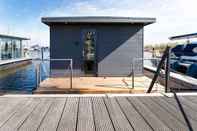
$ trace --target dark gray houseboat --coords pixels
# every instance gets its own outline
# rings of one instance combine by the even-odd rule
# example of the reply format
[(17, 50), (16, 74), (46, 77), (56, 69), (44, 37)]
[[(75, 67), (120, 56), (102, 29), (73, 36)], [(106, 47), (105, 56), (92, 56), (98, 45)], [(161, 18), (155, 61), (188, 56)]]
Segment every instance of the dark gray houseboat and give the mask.
[[(154, 23), (157, 20), (154, 18), (144, 18), (122, 17), (43, 17), (42, 22), (46, 24), (50, 27), (50, 59), (62, 59), (69, 58), (73, 59), (73, 64), (74, 74), (80, 75), (84, 75), (89, 74), (97, 76), (128, 76), (131, 72), (131, 64), (132, 58), (143, 58), (143, 48), (144, 26)], [(54, 62), (50, 65), (52, 69), (61, 69), (65, 68), (65, 64), (58, 64)], [(139, 68), (143, 69), (143, 63)]]

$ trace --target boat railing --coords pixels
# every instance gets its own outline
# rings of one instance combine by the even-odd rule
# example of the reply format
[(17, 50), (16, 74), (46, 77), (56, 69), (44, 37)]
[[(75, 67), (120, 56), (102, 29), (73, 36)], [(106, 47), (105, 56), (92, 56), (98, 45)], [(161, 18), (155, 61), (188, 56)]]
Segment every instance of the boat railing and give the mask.
[[(150, 93), (151, 92), (154, 85), (157, 81), (157, 80), (161, 73), (164, 74), (165, 80), (165, 92), (168, 92), (169, 88), (169, 84), (170, 68), (170, 47), (167, 46), (161, 58), (133, 58), (132, 61), (131, 65), (132, 85), (133, 89), (135, 85), (135, 77), (136, 73), (135, 75), (136, 70), (140, 73), (144, 72), (143, 71), (144, 63), (146, 63), (143, 61), (151, 61), (152, 65), (156, 68), (156, 72), (154, 74), (153, 78), (147, 91), (147, 93)], [(137, 64), (138, 62), (139, 66), (135, 64)], [(164, 71), (163, 73), (161, 72)], [(143, 66), (141, 66), (142, 64)]]

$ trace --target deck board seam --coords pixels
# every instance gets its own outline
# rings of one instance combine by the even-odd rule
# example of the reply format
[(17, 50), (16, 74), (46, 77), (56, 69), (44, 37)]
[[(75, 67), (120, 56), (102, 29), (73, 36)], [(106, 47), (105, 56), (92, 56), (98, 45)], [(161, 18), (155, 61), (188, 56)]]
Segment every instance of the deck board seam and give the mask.
[(130, 106), (133, 106), (136, 111), (142, 118), (149, 126), (153, 131), (154, 131), (154, 129), (151, 124), (147, 121), (141, 113), (142, 112), (139, 112), (137, 108), (135, 106), (128, 98), (129, 97), (126, 97), (127, 101), (132, 105)]
[(76, 121), (75, 131), (77, 131), (78, 127), (79, 114), (79, 107), (80, 101), (80, 97), (78, 99), (77, 108), (77, 112), (76, 116), (77, 114)]
[(115, 98), (115, 99), (120, 108), (121, 112), (122, 112), (129, 123), (133, 130), (134, 131), (135, 131), (134, 127), (133, 126), (129, 120), (127, 116), (123, 110), (122, 107), (118, 101), (116, 97)]
[(90, 98), (91, 102), (92, 114), (94, 126), (94, 130), (96, 131), (96, 125), (94, 113), (94, 110), (92, 97)]
[(193, 128), (190, 121), (189, 120), (186, 113), (185, 112), (185, 111), (178, 98), (178, 97), (174, 91), (174, 96), (180, 110), (183, 116), (188, 127), (190, 131), (193, 131)]
[[(195, 101), (192, 99), (188, 97), (187, 98), (183, 97), (180, 99), (186, 99), (184, 100), (188, 101), (188, 98), (190, 102), (196, 105), (197, 105), (197, 101)], [(188, 105), (184, 103), (182, 103), (186, 106), (187, 106), (191, 107), (189, 108), (195, 111), (196, 113), (197, 111), (197, 110), (193, 108), (193, 107), (188, 104)]]
[(41, 99), (39, 99), (39, 103), (36, 104), (36, 105), (33, 109), (23, 121), (19, 126), (18, 128), (17, 126), (17, 130), (21, 129), (20, 128), (25, 122), (29, 117), (31, 114), (38, 106), (39, 105), (41, 104)]
[(188, 99), (192, 102), (196, 104), (197, 104), (197, 102), (192, 99), (193, 98), (188, 97), (185, 99), (189, 100)]
[(156, 117), (165, 125), (171, 130), (173, 131), (173, 130), (164, 120), (160, 119), (160, 117), (156, 114), (153, 112), (152, 111), (144, 102), (140, 100), (140, 101), (143, 105), (147, 107), (148, 110), (154, 114), (155, 114)]
[[(10, 116), (9, 117), (6, 121), (4, 121), (2, 125), (1, 124), (0, 129), (13, 117), (17, 112), (19, 110), (15, 110), (13, 114)], [(26, 101), (31, 101), (33, 99), (28, 99), (24, 101), (28, 102)], [(22, 108), (18, 109), (21, 110), (21, 109)], [(23, 106), (22, 109), (24, 108)], [(24, 102), (23, 100), (22, 102)], [(20, 102), (19, 101), (19, 103), (20, 103)]]
[[(108, 108), (104, 99), (104, 97), (102, 97), (102, 101), (104, 102), (105, 106), (106, 109), (111, 122), (112, 126), (114, 130), (115, 131), (116, 131), (115, 126), (112, 119)], [(108, 98), (108, 96), (105, 97)]]
[(53, 100), (50, 105), (43, 117), (41, 121), (40, 122), (40, 123), (37, 128), (36, 131), (38, 131), (40, 127), (47, 115), (49, 111), (52, 106), (52, 105), (54, 102), (54, 100)]
[[(194, 107), (187, 103), (187, 105), (184, 101), (183, 104), (184, 105), (188, 107), (188, 108), (197, 113), (197, 108)], [(180, 99), (187, 101), (189, 100), (183, 97), (180, 97)], [(194, 103), (197, 107), (197, 103), (196, 103), (192, 101), (188, 101), (191, 102), (193, 105)]]
[(69, 98), (65, 97), (65, 101), (64, 106), (62, 110), (61, 115), (58, 122), (56, 129), (56, 131), (57, 131), (61, 120), (65, 109), (67, 103), (67, 99)]
[[(153, 102), (159, 106), (160, 106), (167, 112), (173, 116), (174, 116), (174, 119), (175, 117), (178, 121), (187, 126), (186, 123), (185, 123), (178, 118), (177, 119), (177, 115), (174, 114), (167, 109), (165, 108), (167, 107), (163, 106), (157, 102), (157, 101), (152, 98), (149, 99), (152, 99)], [(169, 106), (168, 105), (168, 107), (169, 107)], [(181, 112), (180, 111), (180, 113), (181, 113)]]
[[(178, 103), (172, 103), (174, 104), (170, 103), (167, 99), (160, 98), (169, 104), (170, 105), (174, 107), (172, 108), (175, 108), (179, 110), (181, 114), (182, 116), (182, 114), (177, 104)], [(190, 118), (191, 120), (196, 121), (197, 121), (197, 118), (192, 116), (191, 114), (187, 114)], [(185, 106), (189, 108), (187, 109), (192, 109), (190, 110), (197, 112), (193, 109), (188, 107), (187, 105), (183, 104)], [(186, 113), (187, 113), (187, 112), (186, 111)], [(184, 118), (183, 117), (183, 119), (184, 119)]]

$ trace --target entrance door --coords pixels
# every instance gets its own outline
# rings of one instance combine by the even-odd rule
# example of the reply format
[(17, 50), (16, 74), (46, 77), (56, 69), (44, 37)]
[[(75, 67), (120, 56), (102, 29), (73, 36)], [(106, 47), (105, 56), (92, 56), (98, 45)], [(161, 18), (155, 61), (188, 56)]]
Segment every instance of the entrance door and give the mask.
[(97, 71), (96, 64), (96, 31), (94, 30), (84, 30), (82, 34), (83, 34), (83, 65), (84, 73), (87, 75), (96, 75), (96, 69)]

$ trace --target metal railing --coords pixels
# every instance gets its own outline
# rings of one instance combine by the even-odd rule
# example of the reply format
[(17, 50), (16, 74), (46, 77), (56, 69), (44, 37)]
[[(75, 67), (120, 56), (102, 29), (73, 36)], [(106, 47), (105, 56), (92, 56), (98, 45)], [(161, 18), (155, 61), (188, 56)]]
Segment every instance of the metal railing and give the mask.
[[(42, 80), (42, 76), (41, 78), (42, 73), (41, 69), (42, 65), (43, 62), (50, 61), (48, 62), (57, 61), (62, 61), (66, 62), (69, 61), (70, 76), (70, 89), (72, 89), (73, 85), (73, 60), (71, 59), (35, 59), (36, 63), (37, 61), (35, 69), (36, 71), (35, 70), (36, 76), (35, 74), (36, 78), (36, 86), (37, 88), (40, 84)], [(49, 68), (50, 72), (51, 75), (51, 70), (52, 70), (49, 66), (50, 70)]]
[(158, 65), (155, 73), (151, 83), (147, 92), (148, 93), (150, 93), (151, 92), (155, 82), (157, 79), (161, 70), (163, 65), (165, 64), (165, 93), (167, 93), (169, 88), (169, 84), (170, 70), (170, 47), (167, 46), (164, 52)]
[[(162, 66), (165, 72), (164, 74), (165, 78), (165, 92), (168, 92), (169, 88), (169, 84), (170, 70), (170, 47), (167, 46), (162, 56), (161, 59), (161, 60), (159, 60), (161, 58), (159, 58), (134, 58), (132, 61), (131, 67), (132, 77), (132, 88), (134, 88), (135, 84), (134, 86), (135, 81), (134, 78), (135, 80), (135, 75), (134, 64), (135, 64), (137, 60), (142, 62), (139, 64), (144, 65), (144, 60), (156, 60), (156, 62), (157, 62), (158, 59), (160, 63), (156, 63), (156, 66), (156, 72), (154, 74), (153, 78), (147, 91), (147, 93), (150, 93), (151, 92), (153, 87), (159, 76), (162, 68)], [(138, 67), (143, 67), (141, 66), (140, 66)], [(142, 69), (143, 71), (143, 68)]]

